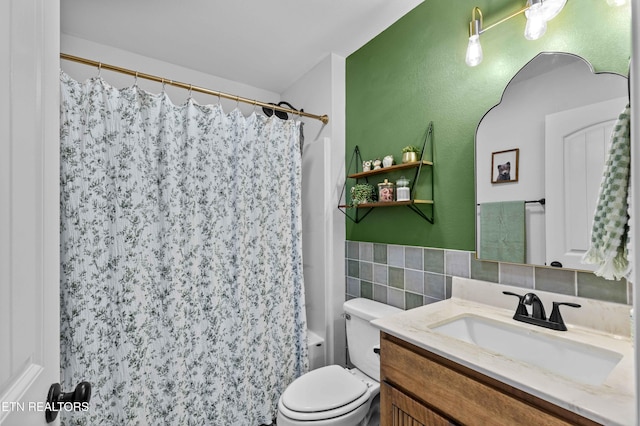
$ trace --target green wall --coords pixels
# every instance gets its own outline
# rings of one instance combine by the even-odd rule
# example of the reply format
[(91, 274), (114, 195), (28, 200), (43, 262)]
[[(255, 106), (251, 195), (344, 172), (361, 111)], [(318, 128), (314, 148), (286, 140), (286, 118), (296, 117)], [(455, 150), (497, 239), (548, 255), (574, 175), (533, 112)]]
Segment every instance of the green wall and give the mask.
[[(485, 112), (499, 101), (506, 84), (521, 67), (542, 51), (561, 51), (577, 54), (590, 61), (596, 71), (609, 71), (627, 75), (631, 45), (630, 6), (610, 7), (605, 0), (569, 0), (561, 13), (549, 23), (546, 34), (540, 40), (528, 41), (523, 36), (526, 17), (520, 15), (481, 35), (484, 61), (474, 69), (465, 65), (469, 23), (473, 6), (481, 7), (486, 27), (521, 7), (525, 1), (503, 0), (427, 0), (349, 57), (346, 62), (346, 145), (345, 161), (348, 168), (354, 147), (358, 145), (365, 160), (392, 154), (399, 163), (401, 148), (409, 144), (421, 144), (429, 121), (434, 121), (434, 173), (426, 171), (417, 190), (425, 199), (430, 189), (430, 180), (434, 179), (434, 208), (435, 224), (430, 224), (406, 207), (376, 208), (358, 225), (347, 219), (346, 240), (364, 241), (466, 250), (474, 250), (475, 236), (474, 139), (476, 127)], [(413, 172), (390, 175), (394, 181), (402, 174), (413, 177)]]

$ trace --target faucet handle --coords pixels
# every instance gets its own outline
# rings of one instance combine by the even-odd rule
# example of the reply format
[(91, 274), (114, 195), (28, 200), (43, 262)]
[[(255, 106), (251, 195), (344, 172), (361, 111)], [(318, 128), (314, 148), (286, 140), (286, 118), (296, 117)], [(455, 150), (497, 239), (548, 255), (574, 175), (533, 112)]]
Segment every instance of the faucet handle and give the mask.
[(580, 308), (581, 306), (580, 304), (565, 302), (553, 302), (553, 307), (552, 312), (549, 318), (549, 322), (557, 324), (557, 328), (554, 328), (561, 331), (566, 331), (567, 329), (560, 312), (559, 306), (563, 305), (575, 308)]
[(524, 296), (511, 292), (507, 291), (503, 291), (503, 294), (518, 297), (519, 301), (516, 312), (516, 315), (528, 316), (528, 312), (526, 307), (523, 302), (524, 298)]

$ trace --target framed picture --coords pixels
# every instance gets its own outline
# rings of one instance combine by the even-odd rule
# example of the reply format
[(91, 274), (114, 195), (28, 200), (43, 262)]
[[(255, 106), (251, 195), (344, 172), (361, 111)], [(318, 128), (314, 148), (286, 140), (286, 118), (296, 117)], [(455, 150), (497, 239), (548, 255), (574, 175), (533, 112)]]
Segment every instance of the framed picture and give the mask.
[(491, 179), (491, 183), (499, 183), (516, 182), (518, 181), (519, 159), (519, 149), (514, 149), (496, 152), (492, 152)]

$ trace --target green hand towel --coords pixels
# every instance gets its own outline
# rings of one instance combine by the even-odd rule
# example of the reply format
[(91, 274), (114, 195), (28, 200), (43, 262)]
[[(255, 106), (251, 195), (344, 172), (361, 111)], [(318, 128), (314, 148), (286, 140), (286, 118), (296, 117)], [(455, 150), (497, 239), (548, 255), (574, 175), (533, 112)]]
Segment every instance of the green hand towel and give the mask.
[(515, 263), (526, 263), (525, 205), (524, 201), (510, 201), (502, 202), (482, 203), (480, 209), (480, 258), (484, 260), (491, 260)]
[(590, 248), (583, 257), (583, 263), (599, 265), (599, 269), (595, 271), (596, 275), (609, 279), (619, 279), (626, 276), (630, 273), (630, 266), (628, 258), (630, 237), (629, 232), (629, 215), (628, 202), (630, 179), (630, 107), (628, 104), (619, 117), (612, 132), (610, 148), (605, 166), (593, 222)]

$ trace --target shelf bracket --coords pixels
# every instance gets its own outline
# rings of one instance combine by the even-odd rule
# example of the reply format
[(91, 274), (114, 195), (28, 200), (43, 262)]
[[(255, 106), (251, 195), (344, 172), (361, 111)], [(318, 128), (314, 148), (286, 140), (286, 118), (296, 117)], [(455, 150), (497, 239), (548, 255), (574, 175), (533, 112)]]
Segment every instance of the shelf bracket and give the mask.
[(407, 205), (413, 212), (415, 212), (421, 217), (427, 221), (432, 224), (434, 224), (433, 209), (433, 204), (431, 205), (432, 213), (431, 217), (428, 216), (420, 209), (414, 204)]
[[(420, 164), (416, 171), (411, 191), (411, 199), (415, 199), (415, 193), (417, 185), (416, 185), (419, 180), (421, 172), (423, 166), (423, 162), (427, 145), (429, 142), (430, 154), (430, 158), (433, 163), (434, 159), (433, 127), (433, 121), (430, 121), (426, 131), (421, 151)], [(434, 225), (434, 205), (431, 203), (431, 217), (427, 216), (423, 211), (414, 204), (408, 205), (408, 206), (408, 207), (430, 223)], [(435, 201), (434, 188), (434, 170), (432, 166), (431, 171), (431, 199)]]
[(370, 207), (361, 215), (360, 213), (361, 209), (357, 208), (356, 207), (356, 212), (355, 217), (353, 217), (346, 212), (346, 209), (344, 210), (341, 209), (345, 215), (355, 223), (360, 223), (374, 208), (375, 207)]
[[(360, 216), (359, 209), (355, 208), (355, 217), (348, 213), (349, 206), (341, 207), (340, 204), (338, 208), (347, 218), (351, 220), (357, 224), (367, 215), (368, 215), (373, 208), (368, 209), (364, 214), (365, 215)], [(360, 151), (358, 146), (356, 145), (352, 154), (346, 173), (348, 175), (353, 166), (354, 160), (356, 163), (356, 174), (358, 171), (359, 165), (362, 165), (362, 159)], [(339, 201), (339, 205), (341, 200), (345, 197), (345, 205), (346, 203), (346, 195), (345, 195), (347, 184), (347, 180), (346, 178), (340, 194)]]
[[(428, 126), (423, 142), (420, 158), (420, 164), (417, 169), (412, 184), (411, 195), (411, 199), (415, 199), (416, 184), (418, 181), (422, 170), (424, 157), (427, 145), (427, 142), (431, 142), (430, 145), (430, 157), (432, 162), (434, 158), (432, 135), (433, 135), (433, 122), (431, 121)], [(434, 191), (433, 168), (432, 168), (431, 191), (431, 199), (435, 200)]]

